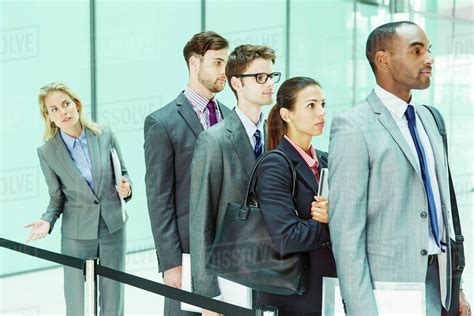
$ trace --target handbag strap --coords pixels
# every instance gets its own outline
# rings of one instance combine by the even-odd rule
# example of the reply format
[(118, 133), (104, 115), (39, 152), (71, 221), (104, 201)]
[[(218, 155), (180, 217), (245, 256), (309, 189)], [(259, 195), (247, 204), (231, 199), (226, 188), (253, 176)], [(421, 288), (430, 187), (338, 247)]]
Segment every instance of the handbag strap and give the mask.
[[(457, 202), (456, 196), (455, 192), (451, 173), (450, 168), (448, 162), (448, 170), (450, 193), (450, 197), (452, 216), (453, 223), (455, 234), (455, 241), (461, 243), (464, 241), (461, 229), (460, 220)], [(439, 132), (442, 137), (443, 141), (444, 149), (447, 159), (448, 157), (447, 130), (446, 129), (444, 120), (439, 110), (432, 106), (422, 105), (429, 110), (434, 118), (438, 128)]]
[(254, 207), (258, 207), (258, 203), (255, 197), (255, 189), (257, 177), (256, 176), (256, 172), (259, 166), (264, 159), (270, 155), (279, 155), (285, 158), (289, 165), (291, 171), (292, 177), (292, 187), (291, 194), (293, 199), (294, 199), (296, 183), (296, 172), (293, 164), (286, 154), (282, 151), (278, 150), (273, 150), (264, 154), (257, 162), (253, 169), (248, 185), (244, 201), (242, 205), (238, 214), (238, 219), (243, 220), (247, 220), (249, 214), (250, 206)]

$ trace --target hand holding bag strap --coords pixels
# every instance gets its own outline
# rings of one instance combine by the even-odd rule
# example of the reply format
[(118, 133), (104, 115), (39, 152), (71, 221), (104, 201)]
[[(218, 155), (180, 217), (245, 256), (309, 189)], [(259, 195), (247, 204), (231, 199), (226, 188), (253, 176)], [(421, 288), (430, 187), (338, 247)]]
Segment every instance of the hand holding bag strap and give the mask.
[(255, 198), (256, 174), (257, 169), (261, 162), (268, 156), (272, 154), (278, 154), (285, 158), (289, 165), (291, 170), (292, 176), (292, 198), (294, 199), (296, 183), (296, 172), (294, 168), (293, 164), (285, 153), (279, 150), (273, 150), (266, 153), (259, 159), (254, 167), (249, 181), (245, 198), (243, 203), (237, 216), (239, 220), (247, 220), (249, 213), (249, 206), (258, 207), (258, 203)]

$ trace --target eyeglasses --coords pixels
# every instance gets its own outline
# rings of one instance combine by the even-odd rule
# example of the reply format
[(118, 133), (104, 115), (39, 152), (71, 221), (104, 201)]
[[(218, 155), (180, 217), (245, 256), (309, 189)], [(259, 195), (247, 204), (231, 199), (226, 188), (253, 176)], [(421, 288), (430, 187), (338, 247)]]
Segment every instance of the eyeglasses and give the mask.
[(265, 84), (267, 82), (268, 78), (271, 78), (274, 83), (278, 83), (281, 77), (281, 73), (279, 72), (274, 72), (269, 74), (265, 73), (248, 74), (244, 74), (238, 75), (235, 77), (255, 77), (257, 83), (261, 84)]

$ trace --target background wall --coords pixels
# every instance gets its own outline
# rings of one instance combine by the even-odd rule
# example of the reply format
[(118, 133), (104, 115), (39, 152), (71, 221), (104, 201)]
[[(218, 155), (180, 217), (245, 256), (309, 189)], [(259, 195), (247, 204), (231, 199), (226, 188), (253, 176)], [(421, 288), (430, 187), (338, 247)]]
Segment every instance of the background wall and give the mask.
[[(380, 24), (403, 19), (413, 20), (425, 29), (433, 45), (433, 53), (436, 59), (432, 86), (428, 90), (415, 92), (415, 98), (422, 103), (436, 105), (447, 121), (450, 144), (449, 152), (466, 242), (467, 264), (464, 288), (473, 303), (473, 263), (474, 149), (473, 116), (474, 86), (474, 6), (470, 0), (373, 0), (355, 1), (333, 0), (207, 0), (167, 0), (130, 1), (88, 0), (46, 1), (0, 0), (0, 110), (0, 237), (25, 242), (28, 232), (23, 225), (39, 217), (46, 207), (48, 199), (47, 190), (37, 159), (36, 148), (42, 144), (43, 125), (40, 118), (36, 99), (39, 88), (50, 81), (63, 81), (75, 90), (99, 123), (111, 126), (119, 139), (134, 186), (134, 198), (127, 206), (130, 217), (128, 225), (128, 252), (134, 252), (154, 248), (146, 205), (144, 180), (143, 123), (146, 115), (171, 101), (187, 84), (187, 69), (182, 56), (182, 48), (192, 35), (202, 30), (214, 30), (228, 39), (232, 48), (243, 43), (264, 44), (274, 48), (278, 56), (274, 69), (282, 72), (284, 79), (298, 75), (312, 76), (322, 83), (327, 98), (329, 123), (335, 113), (352, 106), (367, 95), (374, 86), (374, 79), (365, 57), (365, 42), (369, 32)], [(50, 267), (51, 263), (0, 249), (0, 278)], [(59, 252), (60, 233), (58, 226), (51, 236), (32, 245)], [(218, 98), (230, 107), (235, 106), (235, 98), (227, 86)], [(327, 150), (329, 131), (328, 127), (322, 137), (315, 139), (315, 146)]]

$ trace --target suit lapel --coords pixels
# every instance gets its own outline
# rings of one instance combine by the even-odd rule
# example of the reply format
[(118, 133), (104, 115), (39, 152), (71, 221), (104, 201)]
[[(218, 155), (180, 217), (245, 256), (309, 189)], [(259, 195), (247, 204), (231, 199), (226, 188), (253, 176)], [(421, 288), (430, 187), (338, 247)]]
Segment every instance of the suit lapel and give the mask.
[(316, 154), (318, 159), (319, 166), (318, 164), (318, 171), (321, 175), (321, 169), (324, 168), (328, 168), (328, 158), (327, 153), (326, 153), (316, 150)]
[(305, 161), (293, 146), (283, 137), (279, 143), (278, 148), (287, 154), (288, 156), (293, 162), (296, 172), (300, 177), (312, 191), (315, 196), (318, 190), (318, 184), (314, 175), (310, 168)]
[[(438, 178), (443, 177), (437, 180), (442, 183), (447, 183), (447, 174), (440, 170), (447, 170), (447, 168), (442, 141), (440, 137), (439, 131), (433, 118), (431, 114), (426, 111), (421, 110), (421, 108), (416, 106), (418, 116), (420, 119), (428, 137), (430, 142), (435, 160), (435, 166)], [(428, 114), (431, 117), (427, 117)]]
[(80, 179), (82, 180), (75, 182), (83, 186), (83, 190), (89, 190), (92, 194), (92, 191), (78, 169), (74, 163), (68, 150), (66, 146), (63, 141), (59, 131), (56, 134), (55, 139), (56, 155), (57, 159), (62, 166), (73, 179)]
[[(420, 107), (416, 107), (418, 116), (422, 124), (429, 139), (432, 149), (435, 161), (435, 170), (441, 197), (442, 204), (446, 205), (450, 205), (449, 179), (447, 171), (448, 169), (447, 160), (445, 154), (444, 146), (440, 137), (439, 131), (432, 115), (428, 110), (421, 106)], [(445, 225), (448, 227), (448, 236), (454, 236), (454, 230), (452, 220), (452, 214), (443, 206), (443, 216)]]
[(224, 121), (224, 123), (228, 132), (228, 137), (232, 144), (234, 149), (238, 156), (249, 178), (251, 175), (256, 162), (255, 156), (249, 139), (244, 127), (240, 119), (235, 111), (231, 111), (231, 112)]
[(396, 124), (388, 110), (387, 110), (373, 90), (372, 93), (368, 96), (367, 100), (369, 104), (373, 108), (374, 114), (378, 114), (378, 120), (395, 141), (398, 145), (422, 181), (420, 169), (416, 159), (408, 145), (399, 128)]
[(101, 168), (101, 157), (100, 146), (98, 138), (95, 134), (90, 131), (86, 129), (86, 133), (91, 161), (92, 165), (92, 173), (95, 191), (98, 194), (100, 186), (101, 176), (100, 176), (102, 171)]
[(267, 121), (265, 118), (264, 122), (263, 131), (263, 136), (264, 142), (263, 151), (264, 153), (268, 152), (268, 142), (267, 138), (268, 134), (267, 125)]
[[(435, 121), (430, 111), (422, 106), (416, 106), (416, 112), (429, 139), (435, 161), (435, 167), (437, 180), (441, 196), (442, 204), (449, 204), (450, 202), (450, 196), (447, 169), (447, 161), (440, 134)], [(445, 253), (441, 253), (438, 255), (440, 286), (440, 292), (443, 302), (443, 306), (447, 306), (450, 302), (451, 284), (451, 272), (452, 270), (450, 237), (454, 237), (454, 231), (451, 213), (447, 213), (447, 209), (442, 205), (442, 214), (444, 225), (444, 229), (441, 235), (441, 240), (447, 244), (447, 249)]]
[(184, 94), (185, 93), (181, 93), (176, 99), (176, 103), (178, 108), (178, 112), (183, 118), (187, 124), (192, 130), (196, 137), (204, 130), (202, 126), (196, 113)]
[(222, 104), (218, 101), (217, 102), (222, 119), (226, 118), (232, 111), (224, 105)]

